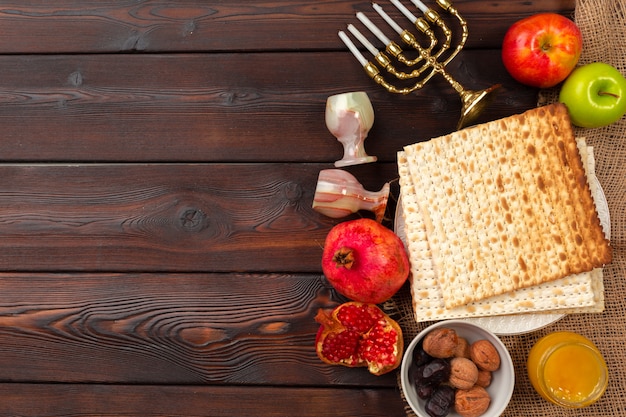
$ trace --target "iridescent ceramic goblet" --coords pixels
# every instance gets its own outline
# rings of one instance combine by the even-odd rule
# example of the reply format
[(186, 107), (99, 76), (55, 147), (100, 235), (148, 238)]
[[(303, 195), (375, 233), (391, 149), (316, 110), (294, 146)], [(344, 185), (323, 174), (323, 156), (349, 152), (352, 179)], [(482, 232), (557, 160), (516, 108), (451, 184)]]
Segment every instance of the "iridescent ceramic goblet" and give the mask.
[(338, 169), (328, 169), (320, 171), (313, 202), (313, 209), (331, 218), (341, 218), (347, 216), (360, 210), (367, 210), (373, 212), (377, 221), (382, 222), (386, 209), (390, 188), (389, 183), (385, 183), (383, 187), (380, 191), (374, 192), (365, 190), (361, 183), (351, 174), (345, 171)]
[(364, 148), (364, 142), (374, 122), (374, 111), (370, 101), (366, 93), (362, 92), (352, 92), (339, 94), (328, 97), (326, 105), (325, 116), (326, 125), (328, 129), (344, 147), (344, 154), (342, 159), (335, 162), (335, 167), (341, 167), (377, 161), (377, 157), (367, 155)]

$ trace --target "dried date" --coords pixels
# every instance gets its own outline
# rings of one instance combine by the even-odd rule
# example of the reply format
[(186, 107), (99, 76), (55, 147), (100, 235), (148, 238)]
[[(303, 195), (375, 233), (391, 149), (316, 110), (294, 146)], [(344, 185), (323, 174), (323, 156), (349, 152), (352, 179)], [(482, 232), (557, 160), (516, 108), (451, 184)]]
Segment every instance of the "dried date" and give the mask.
[(446, 385), (442, 385), (437, 387), (429, 399), (425, 402), (425, 411), (432, 417), (443, 417), (448, 415), (454, 406), (455, 400), (455, 390), (451, 387)]
[(415, 376), (416, 382), (416, 386), (423, 385), (437, 385), (449, 380), (451, 370), (449, 362), (442, 359), (436, 358), (417, 368), (417, 371)]
[(412, 363), (419, 367), (425, 364), (433, 359), (429, 354), (425, 352), (422, 345), (421, 344), (417, 346), (416, 347), (413, 353), (413, 361)]
[(432, 385), (428, 384), (424, 385), (420, 385), (416, 386), (416, 391), (418, 396), (422, 399), (426, 400), (432, 396), (434, 392), (436, 387)]

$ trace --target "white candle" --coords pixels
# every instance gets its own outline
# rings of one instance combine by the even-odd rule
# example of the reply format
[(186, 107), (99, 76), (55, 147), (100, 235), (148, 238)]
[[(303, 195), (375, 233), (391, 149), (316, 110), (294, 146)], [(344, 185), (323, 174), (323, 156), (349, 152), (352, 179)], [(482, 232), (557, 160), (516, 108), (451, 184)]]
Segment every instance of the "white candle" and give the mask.
[(393, 5), (400, 10), (412, 23), (416, 23), (417, 17), (412, 14), (404, 5), (397, 0), (390, 0)]
[(356, 58), (362, 66), (366, 66), (368, 61), (366, 59), (360, 52), (349, 38), (343, 31), (339, 31), (338, 34), (341, 39), (348, 48)]
[(360, 43), (368, 49), (371, 54), (375, 56), (379, 54), (379, 51), (364, 37), (358, 29), (351, 24), (348, 25), (348, 30), (358, 39)]
[(388, 38), (369, 20), (362, 12), (358, 12), (356, 15), (359, 20), (381, 41), (384, 45), (388, 45), (390, 42), (389, 38)]
[(422, 12), (422, 13), (426, 13), (426, 12), (429, 8), (423, 3), (419, 0), (411, 0), (413, 4), (419, 8)]
[(373, 7), (378, 13), (392, 28), (394, 30), (399, 34), (402, 34), (403, 30), (400, 26), (396, 24), (394, 20), (387, 14), (379, 4), (375, 3), (373, 3)]

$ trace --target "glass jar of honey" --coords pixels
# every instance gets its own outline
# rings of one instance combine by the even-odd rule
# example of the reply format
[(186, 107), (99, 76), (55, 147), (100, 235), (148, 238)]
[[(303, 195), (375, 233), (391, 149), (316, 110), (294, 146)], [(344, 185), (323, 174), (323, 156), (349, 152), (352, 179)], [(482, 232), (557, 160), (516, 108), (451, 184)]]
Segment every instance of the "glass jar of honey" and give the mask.
[(527, 369), (530, 380), (534, 388), (542, 397), (555, 404), (569, 408), (579, 408), (587, 406), (595, 402), (603, 395), (608, 383), (608, 370), (601, 353), (591, 341), (582, 335), (570, 332), (563, 331), (549, 334), (540, 339), (531, 349), (527, 363)]

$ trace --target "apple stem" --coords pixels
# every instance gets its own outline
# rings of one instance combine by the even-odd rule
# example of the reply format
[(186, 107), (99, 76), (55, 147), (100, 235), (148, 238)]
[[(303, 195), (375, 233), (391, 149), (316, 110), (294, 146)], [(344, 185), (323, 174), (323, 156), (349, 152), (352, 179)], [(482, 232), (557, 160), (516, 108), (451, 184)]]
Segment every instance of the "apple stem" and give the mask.
[(611, 96), (617, 98), (621, 97), (617, 94), (612, 93), (608, 92), (601, 91), (597, 94), (600, 95), (606, 95)]

